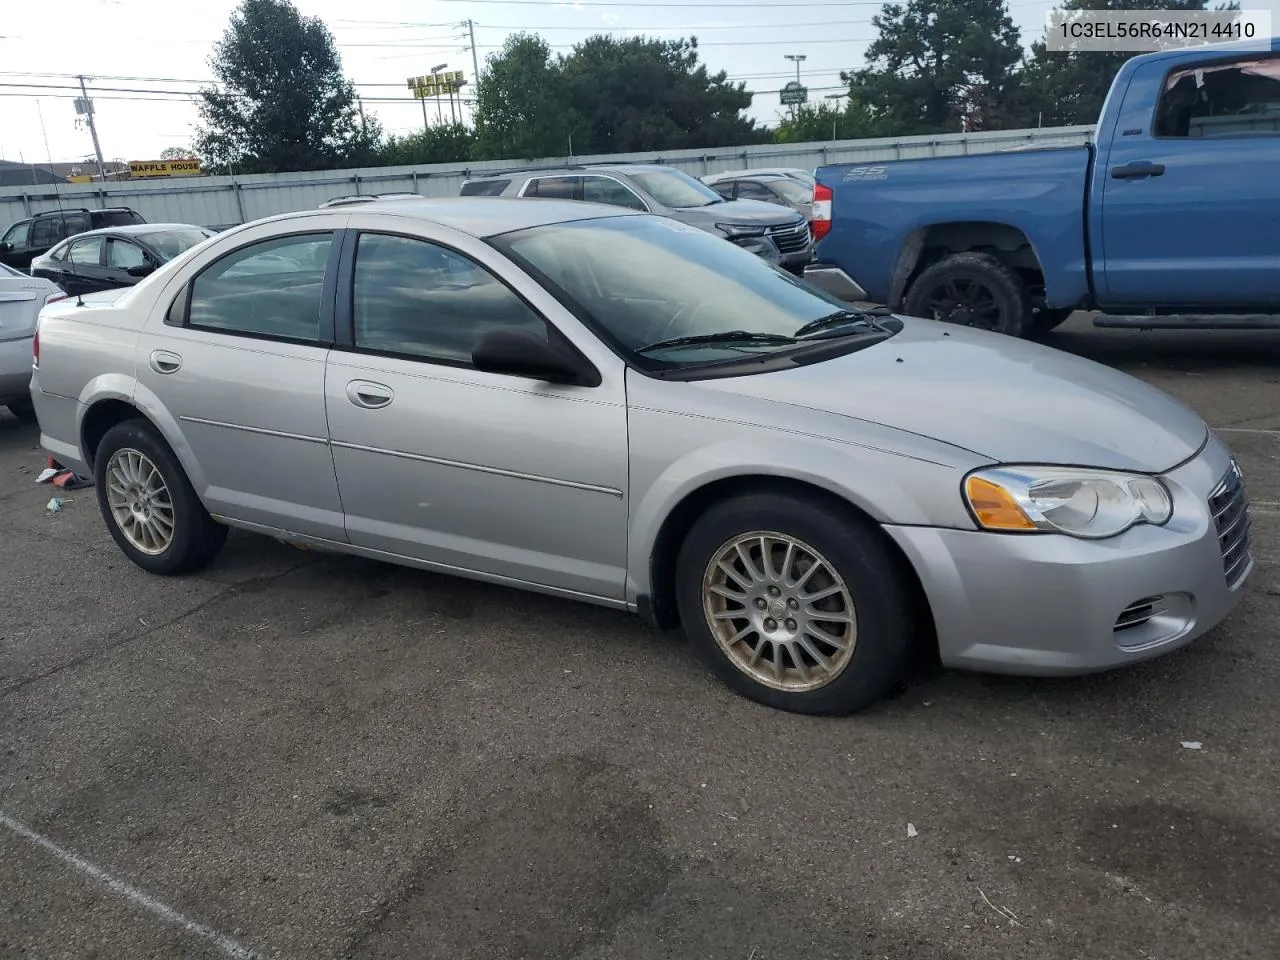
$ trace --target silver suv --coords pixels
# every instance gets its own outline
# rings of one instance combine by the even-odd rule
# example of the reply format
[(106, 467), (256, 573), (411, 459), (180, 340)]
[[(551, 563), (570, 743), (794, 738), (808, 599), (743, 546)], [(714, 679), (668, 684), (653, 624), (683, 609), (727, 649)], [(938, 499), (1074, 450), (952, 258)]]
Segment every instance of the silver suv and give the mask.
[(461, 187), (460, 196), (496, 196), (585, 201), (613, 205), (666, 216), (724, 238), (798, 275), (813, 257), (813, 240), (807, 219), (776, 204), (752, 200), (728, 200), (694, 178), (673, 167), (657, 164), (604, 164), (535, 170), (511, 171), (466, 180)]

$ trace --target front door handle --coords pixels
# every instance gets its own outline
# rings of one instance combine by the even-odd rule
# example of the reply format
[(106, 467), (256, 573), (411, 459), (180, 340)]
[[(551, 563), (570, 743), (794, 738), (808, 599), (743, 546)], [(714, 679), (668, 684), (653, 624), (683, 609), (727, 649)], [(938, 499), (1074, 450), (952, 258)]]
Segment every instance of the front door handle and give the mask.
[(387, 386), (369, 381), (357, 380), (348, 383), (346, 390), (347, 397), (352, 404), (367, 409), (377, 409), (388, 405), (394, 400), (394, 392)]
[(176, 372), (181, 368), (182, 359), (179, 355), (163, 350), (154, 350), (150, 356), (150, 365), (154, 371), (160, 374), (171, 374)]
[(1115, 179), (1129, 179), (1153, 176), (1162, 176), (1165, 171), (1165, 165), (1141, 161), (1111, 168), (1111, 176)]

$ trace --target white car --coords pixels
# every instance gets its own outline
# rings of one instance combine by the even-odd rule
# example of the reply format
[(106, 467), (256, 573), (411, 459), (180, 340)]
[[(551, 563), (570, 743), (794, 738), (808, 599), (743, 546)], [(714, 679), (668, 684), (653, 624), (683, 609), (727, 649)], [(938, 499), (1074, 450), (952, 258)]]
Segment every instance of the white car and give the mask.
[(46, 305), (66, 297), (65, 291), (50, 280), (30, 276), (0, 263), (0, 405), (5, 405), (19, 420), (34, 422), (35, 414), (29, 390), (32, 373), (33, 342), (40, 310)]

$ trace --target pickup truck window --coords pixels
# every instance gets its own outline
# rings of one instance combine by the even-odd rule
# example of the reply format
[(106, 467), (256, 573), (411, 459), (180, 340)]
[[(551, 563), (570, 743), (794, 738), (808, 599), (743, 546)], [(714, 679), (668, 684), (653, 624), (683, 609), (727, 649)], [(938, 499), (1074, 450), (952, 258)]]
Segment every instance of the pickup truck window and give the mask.
[(1157, 109), (1155, 135), (1164, 138), (1198, 138), (1205, 139), (1243, 134), (1280, 135), (1280, 58), (1257, 58), (1226, 63), (1220, 63), (1178, 70), (1168, 77)]

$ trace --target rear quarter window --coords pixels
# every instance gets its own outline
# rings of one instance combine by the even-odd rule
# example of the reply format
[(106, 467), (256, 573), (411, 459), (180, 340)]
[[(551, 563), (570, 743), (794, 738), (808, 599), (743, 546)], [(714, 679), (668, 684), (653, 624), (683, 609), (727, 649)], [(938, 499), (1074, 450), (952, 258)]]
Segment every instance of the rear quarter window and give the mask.
[(487, 180), (483, 181), (471, 181), (464, 183), (460, 191), (460, 196), (499, 196), (510, 184), (511, 180)]
[(103, 227), (122, 226), (147, 222), (137, 212), (129, 210), (130, 211), (104, 211), (94, 214), (95, 226)]

